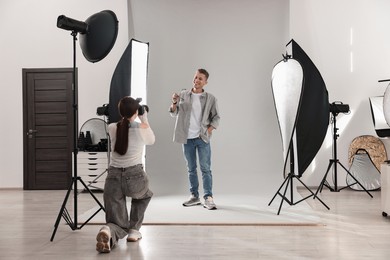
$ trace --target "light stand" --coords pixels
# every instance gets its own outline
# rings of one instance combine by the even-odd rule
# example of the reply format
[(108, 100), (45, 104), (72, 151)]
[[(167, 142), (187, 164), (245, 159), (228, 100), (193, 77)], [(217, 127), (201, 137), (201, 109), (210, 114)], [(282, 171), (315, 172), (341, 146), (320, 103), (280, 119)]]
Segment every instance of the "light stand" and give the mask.
[[(73, 176), (59, 213), (55, 223), (55, 228), (51, 237), (50, 241), (53, 241), (56, 232), (62, 215), (72, 230), (80, 229), (87, 223), (101, 210), (105, 211), (103, 206), (95, 196), (88, 188), (82, 179), (77, 174), (77, 161), (78, 147), (77, 143), (78, 135), (78, 115), (77, 94), (76, 71), (76, 49), (77, 33), (80, 33), (80, 44), (84, 57), (91, 62), (97, 62), (103, 59), (111, 50), (116, 40), (118, 32), (118, 21), (115, 13), (109, 10), (105, 10), (91, 16), (84, 22), (80, 21), (61, 15), (57, 19), (57, 27), (66, 30), (72, 31), (71, 35), (73, 36), (73, 107), (74, 131), (73, 135), (74, 140), (73, 165)], [(78, 196), (77, 185), (77, 181), (79, 181), (94, 199), (100, 207), (96, 212), (81, 225), (78, 225), (77, 216), (77, 200)], [(66, 206), (72, 187), (74, 191), (74, 218), (72, 220)]]
[[(337, 112), (333, 111), (332, 110), (333, 128), (333, 159), (330, 159), (329, 162), (327, 170), (315, 194), (314, 198), (316, 198), (318, 193), (322, 191), (323, 187), (324, 186), (328, 187), (331, 192), (338, 192), (341, 190), (351, 186), (355, 184), (358, 184), (371, 198), (373, 197), (365, 187), (353, 176), (345, 166), (341, 163), (337, 157), (337, 139), (339, 136), (337, 133), (338, 129), (336, 125), (336, 118), (338, 114)], [(339, 165), (345, 170), (347, 174), (353, 178), (355, 182), (342, 188), (338, 188), (337, 183), (337, 165)], [(332, 188), (329, 184), (326, 179), (330, 169), (333, 165), (334, 167), (334, 187)]]
[[(280, 187), (275, 194), (269, 203), (268, 206), (270, 206), (277, 195), (281, 196), (282, 200), (281, 200), (277, 215), (279, 215), (284, 201), (285, 201), (290, 205), (295, 205), (315, 195), (311, 189), (301, 181), (299, 176), (294, 173), (294, 159), (293, 144), (291, 143), (289, 148), (290, 158), (290, 171)], [(294, 202), (294, 187), (293, 182), (294, 178), (300, 182), (311, 194), (306, 197)], [(329, 207), (319, 198), (318, 199), (329, 211)], [(290, 189), (290, 196), (289, 199), (286, 195), (288, 188)], [(281, 193), (280, 192), (283, 187), (284, 186), (285, 186), (283, 194)]]
[[(77, 31), (73, 30), (71, 34), (73, 37), (73, 118), (74, 128), (73, 137), (74, 141), (73, 144), (74, 148), (73, 153), (73, 176), (62, 205), (54, 226), (54, 230), (51, 237), (50, 241), (53, 241), (55, 235), (60, 221), (61, 217), (62, 216), (72, 230), (80, 229), (86, 224), (101, 210), (105, 211), (103, 206), (92, 192), (77, 173), (77, 159), (78, 149), (77, 145), (78, 127), (78, 115), (77, 94), (76, 71), (76, 51)], [(79, 180), (84, 187), (99, 205), (99, 209), (89, 218), (85, 221), (82, 225), (78, 226), (77, 216), (78, 214), (78, 209), (77, 205), (78, 199), (77, 180), (78, 182)], [(66, 205), (73, 186), (74, 198), (74, 216), (73, 221), (66, 207)]]

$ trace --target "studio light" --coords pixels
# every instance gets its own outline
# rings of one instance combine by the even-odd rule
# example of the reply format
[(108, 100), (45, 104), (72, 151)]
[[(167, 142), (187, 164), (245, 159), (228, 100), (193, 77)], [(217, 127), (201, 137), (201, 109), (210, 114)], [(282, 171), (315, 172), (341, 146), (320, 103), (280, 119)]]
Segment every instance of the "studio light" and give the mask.
[(109, 97), (109, 123), (113, 123), (119, 121), (121, 117), (118, 111), (117, 107), (119, 100), (125, 96), (131, 96), (141, 98), (143, 102), (147, 103), (147, 97), (146, 93), (147, 83), (148, 59), (149, 51), (149, 43), (131, 39), (127, 47), (121, 57), (116, 67), (111, 81)]
[[(370, 97), (369, 99), (371, 112), (375, 130), (377, 135), (384, 138), (390, 136), (390, 83), (388, 85), (383, 96), (378, 96)], [(389, 82), (390, 79), (385, 79), (384, 80), (380, 80), (377, 82)]]
[(97, 62), (103, 59), (111, 50), (116, 40), (118, 31), (118, 21), (115, 13), (109, 10), (104, 10), (91, 16), (84, 22), (61, 15), (57, 19), (57, 27), (61, 29), (72, 31), (73, 34), (80, 33), (80, 47), (85, 58), (91, 62)]
[(344, 104), (341, 102), (333, 102), (329, 104), (330, 108), (330, 112), (333, 114), (345, 113), (349, 113), (350, 111), (349, 105), (348, 104)]
[(385, 94), (384, 92), (383, 103), (383, 110), (385, 119), (388, 126), (390, 126), (390, 84), (389, 84), (386, 89)]
[(375, 96), (369, 98), (370, 108), (374, 126), (375, 131), (378, 136), (383, 138), (388, 137), (390, 136), (390, 128), (385, 117), (384, 108), (385, 110), (384, 100), (384, 96)]
[(69, 18), (64, 15), (60, 15), (57, 19), (57, 27), (65, 30), (74, 31), (79, 33), (84, 34), (87, 32), (88, 25), (84, 22), (79, 21), (71, 18)]
[(87, 34), (80, 34), (80, 46), (82, 50), (84, 56), (88, 61), (93, 62), (97, 62), (103, 59), (111, 50), (116, 40), (118, 31), (118, 22), (114, 12), (109, 10), (105, 10), (95, 14), (86, 19), (87, 29)]
[[(101, 210), (105, 211), (104, 207), (77, 173), (78, 136), (78, 85), (76, 81), (76, 48), (77, 34), (80, 33), (80, 45), (83, 54), (86, 59), (91, 62), (97, 62), (106, 57), (113, 47), (117, 37), (118, 29), (118, 21), (115, 13), (109, 10), (105, 10), (91, 16), (84, 22), (83, 22), (61, 15), (57, 19), (57, 27), (61, 29), (72, 31), (71, 35), (73, 38), (73, 128), (73, 176), (55, 223), (53, 232), (50, 241), (54, 239), (61, 218), (62, 216), (72, 230), (80, 229), (87, 223)], [(77, 184), (79, 180), (84, 188), (93, 198), (99, 206), (96, 212), (85, 222), (79, 226), (77, 219), (78, 212), (77, 203), (78, 193)], [(73, 211), (74, 217), (72, 219), (66, 207), (72, 189), (74, 194), (73, 199)]]
[[(295, 205), (310, 197), (315, 197), (314, 192), (300, 179), (314, 158), (321, 146), (326, 134), (329, 122), (329, 106), (328, 95), (324, 81), (320, 73), (310, 58), (293, 39), (286, 45), (291, 47), (292, 51), (292, 55), (287, 54), (283, 55), (283, 59), (274, 66), (271, 83), (276, 111), (283, 144), (284, 167), (283, 172), (285, 178), (282, 184), (268, 205), (270, 205), (278, 194), (282, 198), (277, 215), (279, 215), (284, 200), (291, 205)], [(296, 180), (310, 192), (311, 194), (294, 202), (293, 180)], [(317, 199), (328, 209), (330, 208), (319, 198)], [(290, 194), (286, 195), (289, 189)]]

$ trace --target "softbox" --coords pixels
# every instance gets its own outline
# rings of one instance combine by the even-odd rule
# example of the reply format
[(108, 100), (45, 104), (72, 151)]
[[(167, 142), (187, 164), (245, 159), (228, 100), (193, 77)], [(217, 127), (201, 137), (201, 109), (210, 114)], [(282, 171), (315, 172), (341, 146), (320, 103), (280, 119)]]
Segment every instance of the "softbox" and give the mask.
[(83, 54), (86, 59), (91, 62), (97, 62), (101, 60), (106, 57), (113, 47), (117, 37), (118, 31), (118, 21), (115, 13), (110, 10), (105, 10), (94, 14), (86, 19), (85, 23), (88, 25), (86, 33), (80, 35), (80, 45)]
[(390, 128), (385, 117), (384, 108), (390, 109), (385, 106), (384, 101), (384, 97), (382, 96), (375, 96), (369, 98), (370, 108), (373, 121), (374, 127), (376, 134), (380, 137), (386, 137), (390, 136)]
[[(290, 155), (290, 149), (295, 131), (298, 111), (303, 89), (303, 68), (297, 60), (293, 59), (284, 59), (275, 65), (272, 74), (272, 81), (271, 81), (274, 100), (277, 115), (282, 139), (283, 157), (285, 159), (284, 166), (284, 172), (291, 170), (287, 169), (288, 159)], [(295, 162), (292, 164), (295, 166), (299, 165), (296, 161), (297, 157), (293, 157)], [(292, 153), (296, 153), (296, 151), (291, 151)], [(298, 168), (294, 169), (296, 173)]]
[(383, 101), (383, 108), (384, 116), (388, 126), (390, 126), (390, 84), (389, 84), (386, 89), (384, 94)]
[(121, 57), (116, 67), (111, 81), (109, 97), (108, 118), (109, 123), (120, 121), (120, 116), (118, 110), (118, 104), (121, 98), (132, 95), (133, 91), (137, 96), (133, 98), (142, 98), (143, 101), (146, 101), (146, 93), (140, 94), (141, 93), (134, 88), (141, 88), (146, 89), (146, 83), (148, 60), (149, 43), (146, 43), (131, 39), (127, 47)]
[[(286, 54), (281, 61), (274, 66), (272, 77), (272, 88), (277, 116), (281, 133), (284, 159), (284, 168), (283, 173), (285, 179), (269, 204), (269, 206), (278, 194), (283, 198), (280, 205), (278, 215), (280, 211), (284, 200), (287, 201), (290, 205), (294, 205), (310, 197), (315, 195), (300, 179), (300, 178), (314, 158), (322, 144), (326, 134), (329, 122), (329, 115), (330, 111), (327, 91), (323, 80), (317, 68), (300, 46), (293, 39), (286, 45), (292, 47), (292, 55)], [(293, 179), (296, 179), (312, 194), (294, 203), (293, 194)], [(290, 188), (290, 198), (285, 195), (289, 186)], [(329, 209), (327, 205), (318, 198), (325, 207)], [(280, 192), (284, 185), (284, 193)]]
[(298, 175), (301, 176), (313, 160), (320, 148), (326, 135), (329, 123), (329, 113), (330, 115), (328, 92), (326, 88), (325, 83), (320, 73), (315, 65), (310, 58), (298, 44), (293, 40), (291, 40), (292, 50), (292, 57), (300, 62), (304, 71), (304, 85), (299, 112), (297, 116), (296, 137), (296, 141), (298, 161)]
[[(291, 45), (292, 53), (291, 58), (297, 61), (297, 62), (286, 62), (282, 61), (287, 68), (280, 70), (278, 65), (274, 68), (272, 85), (277, 113), (282, 138), (285, 163), (285, 167), (291, 160), (290, 156), (294, 156), (294, 173), (300, 178), (315, 157), (325, 138), (329, 123), (329, 112), (330, 114), (328, 94), (324, 81), (319, 71), (309, 57), (295, 41), (291, 40), (287, 45)], [(298, 79), (302, 77), (303, 72), (302, 84), (298, 84)], [(290, 170), (284, 167), (284, 176)], [(298, 62), (302, 68), (302, 73), (299, 69), (297, 63)], [(288, 152), (292, 147), (294, 154)], [(274, 84), (279, 81), (282, 84)]]

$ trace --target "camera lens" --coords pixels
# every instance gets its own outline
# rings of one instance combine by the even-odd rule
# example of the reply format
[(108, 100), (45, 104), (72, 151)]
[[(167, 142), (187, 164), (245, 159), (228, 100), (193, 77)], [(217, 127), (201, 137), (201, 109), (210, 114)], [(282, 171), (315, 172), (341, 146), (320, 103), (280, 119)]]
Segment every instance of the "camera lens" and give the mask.
[(149, 107), (146, 105), (140, 105), (138, 109), (138, 115), (143, 115), (145, 111), (148, 112), (149, 112)]

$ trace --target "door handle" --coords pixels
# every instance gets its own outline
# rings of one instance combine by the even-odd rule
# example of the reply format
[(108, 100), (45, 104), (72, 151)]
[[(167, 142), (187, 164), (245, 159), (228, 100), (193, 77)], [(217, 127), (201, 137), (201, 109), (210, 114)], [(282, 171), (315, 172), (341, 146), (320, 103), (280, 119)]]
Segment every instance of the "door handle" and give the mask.
[(33, 129), (29, 129), (27, 133), (27, 136), (28, 134), (29, 138), (32, 138), (32, 135), (37, 132), (39, 132), (37, 130)]

